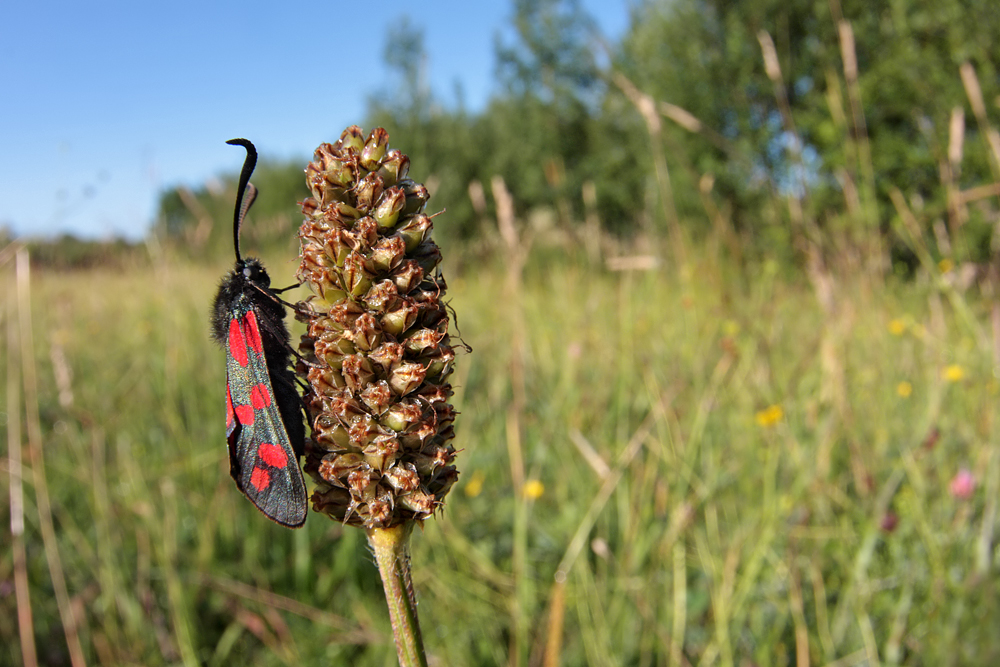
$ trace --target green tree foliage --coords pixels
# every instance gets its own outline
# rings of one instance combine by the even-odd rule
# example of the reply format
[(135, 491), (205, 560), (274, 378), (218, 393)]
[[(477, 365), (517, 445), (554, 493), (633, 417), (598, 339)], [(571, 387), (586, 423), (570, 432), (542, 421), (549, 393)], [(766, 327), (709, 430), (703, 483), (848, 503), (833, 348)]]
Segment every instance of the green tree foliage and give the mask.
[[(165, 191), (160, 197), (158, 217), (154, 227), (154, 234), (186, 248), (188, 253), (194, 256), (216, 257), (225, 256), (232, 252), (232, 218), (238, 172), (232, 172), (196, 189), (190, 189), (180, 186)], [(260, 193), (250, 214), (250, 219), (242, 233), (242, 244), (255, 252), (265, 247), (277, 245), (286, 246), (294, 242), (294, 230), (301, 220), (294, 202), (303, 200), (308, 194), (303, 174), (303, 162), (278, 162), (262, 159), (254, 174), (253, 181)]]
[[(404, 20), (388, 35), (384, 57), (391, 74), (387, 88), (370, 101), (365, 127), (383, 126), (415, 165), (413, 174), (433, 188), (432, 210), (448, 209), (451, 230), (466, 238), (476, 235), (480, 222), (469, 196), (470, 183), (479, 182), (489, 197), (492, 177), (503, 177), (521, 214), (542, 208), (556, 211), (564, 225), (580, 220), (583, 184), (593, 182), (604, 228), (625, 233), (640, 220), (663, 221), (663, 185), (653, 167), (654, 147), (665, 156), (679, 220), (694, 230), (708, 224), (699, 185), (706, 174), (714, 179), (713, 197), (743, 236), (767, 247), (789, 242), (790, 214), (783, 198), (799, 197), (805, 219), (819, 228), (886, 233), (896, 213), (888, 194), (896, 187), (922, 206), (921, 221), (947, 218), (947, 189), (942, 186), (942, 166), (948, 161), (949, 121), (955, 108), (964, 110), (966, 136), (956, 187), (965, 189), (993, 181), (988, 149), (965, 94), (959, 69), (969, 62), (978, 74), (989, 113), (1000, 90), (997, 12), (989, 0), (899, 0), (874, 6), (857, 0), (650, 0), (634, 8), (630, 27), (617, 44), (604, 44), (577, 0), (514, 0), (509, 29), (496, 39), (497, 91), (483, 110), (470, 114), (461, 103), (443, 104), (427, 85), (424, 39), (418, 27)], [(288, 202), (302, 197), (301, 164), (263, 166), (256, 179), (265, 195), (255, 211), (259, 219), (278, 211), (295, 216)], [(634, 100), (624, 93), (619, 74), (658, 103), (688, 111), (702, 126), (696, 132), (664, 117), (656, 147)], [(197, 210), (179, 189), (163, 194), (158, 231), (199, 245)], [(992, 214), (986, 206), (964, 224), (965, 256), (979, 260), (986, 254)], [(215, 221), (230, 216), (232, 177), (223, 192), (195, 191), (196, 200)], [(215, 226), (207, 245), (229, 237), (223, 224)], [(845, 53), (856, 58), (856, 78), (845, 69)], [(764, 59), (770, 44), (775, 55), (770, 73)], [(854, 48), (845, 48), (849, 28)], [(777, 63), (781, 82), (773, 81)]]
[(508, 43), (498, 36), (496, 41), (497, 73), (501, 87), (509, 95), (516, 98), (537, 97), (555, 104), (575, 104), (588, 93), (596, 90), (599, 78), (592, 38), (594, 31), (593, 21), (583, 10), (577, 0), (515, 0), (512, 21), (515, 39)]
[(487, 183), (494, 174), (502, 176), (521, 210), (543, 207), (558, 208), (580, 200), (580, 187), (591, 171), (588, 161), (595, 153), (593, 143), (594, 121), (603, 87), (595, 56), (592, 22), (576, 0), (514, 0), (511, 41), (496, 37), (497, 73), (500, 90), (476, 124), (477, 136), (488, 137), (490, 150), (484, 156), (479, 179)]
[(146, 251), (142, 245), (131, 243), (123, 239), (103, 240), (83, 240), (67, 233), (50, 239), (32, 239), (27, 242), (27, 247), (30, 254), (32, 265), (35, 269), (58, 271), (87, 270), (96, 268), (125, 271), (141, 263), (146, 259)]
[(468, 195), (469, 184), (477, 180), (488, 192), (493, 176), (502, 176), (522, 212), (579, 200), (581, 182), (590, 174), (595, 153), (591, 139), (602, 87), (591, 41), (591, 22), (575, 0), (518, 0), (514, 6), (511, 40), (496, 39), (500, 91), (480, 114), (469, 115), (461, 105), (451, 111), (443, 107), (424, 86), (423, 63), (427, 62), (421, 34), (405, 21), (390, 36), (385, 59), (393, 73), (389, 92), (371, 102), (370, 125), (386, 127), (395, 146), (405, 151), (435, 185), (433, 208), (446, 208), (460, 235), (467, 238), (477, 232), (476, 216)]
[[(370, 99), (366, 128), (383, 127), (389, 131), (390, 145), (401, 150), (411, 157), (411, 176), (422, 182), (430, 182), (433, 186), (432, 211), (448, 209), (450, 219), (466, 222), (462, 235), (471, 236), (474, 216), (467, 192), (468, 183), (476, 172), (475, 162), (482, 147), (472, 140), (472, 121), (459, 103), (458, 109), (448, 110), (436, 100), (426, 83), (427, 56), (422, 32), (407, 20), (403, 20), (389, 33), (384, 53), (384, 60), (389, 69), (389, 81), (386, 89)], [(339, 136), (340, 129), (331, 130), (331, 137)]]
[[(808, 212), (822, 225), (827, 209), (842, 210), (847, 181), (875, 203), (871, 215), (854, 218), (885, 229), (892, 213), (888, 193), (893, 186), (922, 199), (933, 212), (943, 213), (945, 204), (939, 166), (947, 157), (949, 119), (955, 107), (963, 108), (970, 122), (972, 118), (958, 69), (969, 61), (978, 73), (988, 100), (998, 93), (996, 63), (1000, 61), (995, 3), (977, 0), (932, 1), (908, 0), (874, 5), (860, 2), (679, 0), (644, 4), (620, 46), (615, 63), (643, 91), (688, 111), (724, 138), (726, 150), (674, 125), (667, 138), (676, 160), (691, 171), (679, 174), (681, 193), (696, 191), (682, 182), (711, 171), (723, 196), (735, 204), (736, 223), (748, 228), (760, 222), (763, 196), (796, 191), (797, 174), (803, 173)], [(974, 123), (968, 122), (960, 185), (968, 187), (991, 180), (986, 148)], [(761, 30), (773, 40), (798, 144), (790, 135), (762, 55)], [(840, 21), (846, 21), (853, 33), (858, 75), (855, 90), (845, 72)], [(679, 206), (688, 211), (698, 203), (681, 195)], [(787, 147), (800, 147), (804, 167), (798, 172), (798, 159)]]

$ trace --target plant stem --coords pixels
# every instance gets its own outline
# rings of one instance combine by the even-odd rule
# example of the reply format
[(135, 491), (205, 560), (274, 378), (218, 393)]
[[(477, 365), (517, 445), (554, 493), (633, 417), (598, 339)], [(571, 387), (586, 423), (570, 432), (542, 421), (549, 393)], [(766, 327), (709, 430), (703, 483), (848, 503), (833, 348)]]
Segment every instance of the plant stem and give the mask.
[(417, 613), (417, 606), (411, 577), (409, 547), (409, 538), (412, 532), (412, 522), (389, 528), (374, 528), (367, 531), (368, 540), (374, 552), (382, 580), (401, 667), (427, 667), (427, 663)]

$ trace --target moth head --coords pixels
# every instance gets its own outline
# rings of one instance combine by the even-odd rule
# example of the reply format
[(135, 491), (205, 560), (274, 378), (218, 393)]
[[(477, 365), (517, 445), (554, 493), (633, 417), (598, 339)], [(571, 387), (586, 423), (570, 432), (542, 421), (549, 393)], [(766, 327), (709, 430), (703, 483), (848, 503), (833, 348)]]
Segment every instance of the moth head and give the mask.
[(262, 263), (259, 259), (251, 257), (241, 261), (242, 268), (241, 269), (244, 279), (257, 285), (266, 288), (270, 286), (270, 277)]

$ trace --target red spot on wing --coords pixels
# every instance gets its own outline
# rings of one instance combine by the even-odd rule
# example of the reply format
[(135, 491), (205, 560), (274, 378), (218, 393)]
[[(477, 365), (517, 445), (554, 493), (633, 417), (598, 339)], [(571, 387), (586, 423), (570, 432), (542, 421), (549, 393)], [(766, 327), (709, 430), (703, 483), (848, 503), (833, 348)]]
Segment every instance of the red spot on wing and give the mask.
[(254, 409), (261, 409), (270, 405), (271, 403), (271, 395), (269, 387), (260, 382), (251, 389), (251, 404)]
[(254, 408), (249, 405), (241, 405), (234, 408), (235, 414), (240, 424), (247, 426), (251, 425), (255, 422), (254, 413)]
[(288, 462), (288, 458), (283, 448), (278, 445), (268, 443), (264, 443), (259, 446), (257, 454), (263, 463), (275, 468), (283, 468), (287, 466)]
[(248, 362), (248, 357), (247, 342), (238, 319), (232, 319), (230, 322), (228, 344), (229, 354), (238, 362), (240, 366), (247, 366)]
[(255, 467), (251, 474), (250, 482), (258, 492), (262, 491), (270, 485), (271, 479), (270, 473), (259, 467)]
[(258, 353), (262, 353), (263, 349), (262, 342), (255, 313), (251, 309), (244, 318), (246, 327), (245, 337), (246, 335), (246, 344), (253, 350)]

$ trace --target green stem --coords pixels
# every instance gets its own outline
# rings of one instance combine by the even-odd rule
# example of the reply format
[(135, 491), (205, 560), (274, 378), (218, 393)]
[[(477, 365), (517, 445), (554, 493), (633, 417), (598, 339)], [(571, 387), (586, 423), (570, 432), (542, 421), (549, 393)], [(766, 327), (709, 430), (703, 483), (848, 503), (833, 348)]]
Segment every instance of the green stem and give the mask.
[(411, 577), (409, 547), (409, 540), (412, 530), (412, 522), (389, 528), (375, 528), (367, 531), (368, 540), (373, 550), (382, 580), (396, 644), (400, 667), (427, 667), (427, 663), (417, 613), (417, 606)]

